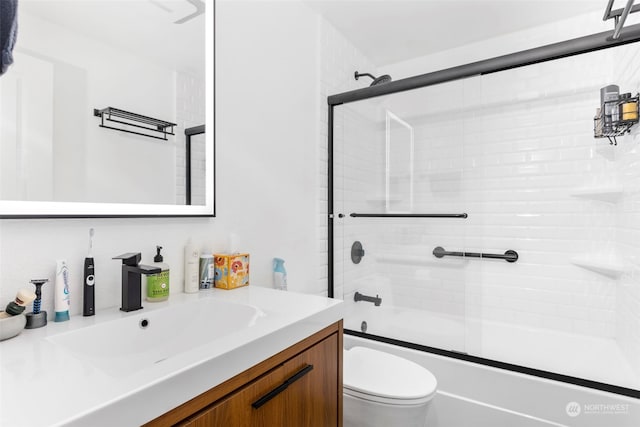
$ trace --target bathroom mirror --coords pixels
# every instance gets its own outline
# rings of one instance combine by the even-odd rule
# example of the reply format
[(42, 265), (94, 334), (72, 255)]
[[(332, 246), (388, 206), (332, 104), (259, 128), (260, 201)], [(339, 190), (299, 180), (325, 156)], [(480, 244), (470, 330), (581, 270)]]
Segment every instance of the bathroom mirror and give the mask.
[(0, 77), (0, 218), (44, 217), (215, 216), (214, 71), (214, 0), (18, 0), (17, 34), (12, 63)]

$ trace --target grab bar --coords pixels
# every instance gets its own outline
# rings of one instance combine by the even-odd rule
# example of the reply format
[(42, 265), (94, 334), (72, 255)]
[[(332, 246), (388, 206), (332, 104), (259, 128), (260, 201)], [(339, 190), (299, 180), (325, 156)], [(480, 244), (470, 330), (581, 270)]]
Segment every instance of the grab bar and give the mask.
[(468, 213), (454, 214), (388, 214), (366, 213), (351, 213), (350, 217), (356, 218), (357, 217), (380, 218), (468, 218)]
[(433, 251), (433, 255), (439, 258), (446, 256), (471, 257), (479, 258), (502, 259), (510, 263), (514, 263), (518, 260), (519, 256), (517, 252), (513, 250), (508, 250), (503, 254), (475, 253), (477, 252), (463, 252), (447, 251), (441, 247), (436, 247)]
[(365, 295), (362, 294), (356, 291), (354, 295), (354, 302), (363, 301), (374, 303), (375, 306), (380, 306), (382, 301), (382, 297), (381, 299), (377, 294), (376, 297), (372, 297)]

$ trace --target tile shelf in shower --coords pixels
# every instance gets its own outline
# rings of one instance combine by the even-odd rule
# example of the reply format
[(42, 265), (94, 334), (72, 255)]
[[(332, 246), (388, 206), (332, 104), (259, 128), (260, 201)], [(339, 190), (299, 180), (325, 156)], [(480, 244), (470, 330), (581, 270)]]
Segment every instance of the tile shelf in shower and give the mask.
[(598, 188), (584, 189), (575, 191), (570, 195), (573, 197), (601, 201), (611, 203), (617, 203), (621, 198), (623, 194), (622, 188), (618, 187), (607, 187), (605, 188)]
[(614, 279), (618, 278), (627, 270), (623, 260), (610, 257), (598, 257), (591, 255), (581, 255), (572, 258), (571, 263), (584, 269), (604, 275)]

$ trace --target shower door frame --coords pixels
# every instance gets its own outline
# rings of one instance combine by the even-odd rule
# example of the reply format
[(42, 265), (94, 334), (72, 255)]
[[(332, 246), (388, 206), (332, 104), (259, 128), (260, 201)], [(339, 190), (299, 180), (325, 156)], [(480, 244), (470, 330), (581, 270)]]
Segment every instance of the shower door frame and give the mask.
[[(328, 112), (328, 223), (328, 296), (334, 299), (334, 221), (335, 217), (334, 206), (334, 110), (336, 106), (367, 99), (416, 89), (471, 77), (484, 75), (610, 48), (640, 41), (640, 23), (622, 29), (619, 39), (612, 39), (613, 31), (607, 31), (493, 58), (407, 78), (383, 84), (327, 96)], [(615, 385), (509, 363), (453, 351), (360, 332), (344, 328), (344, 333), (350, 335), (457, 359), (492, 367), (535, 376), (640, 399), (640, 390)], [(337, 213), (338, 217), (343, 218), (345, 213)]]

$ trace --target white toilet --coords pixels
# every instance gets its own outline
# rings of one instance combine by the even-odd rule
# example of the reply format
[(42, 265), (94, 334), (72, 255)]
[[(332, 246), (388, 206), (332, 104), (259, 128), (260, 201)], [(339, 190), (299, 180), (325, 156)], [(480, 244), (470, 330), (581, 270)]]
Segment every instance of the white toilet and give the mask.
[(343, 368), (343, 414), (344, 427), (388, 427), (392, 426), (413, 427), (425, 427), (428, 408), (431, 400), (436, 393), (437, 381), (431, 372), (416, 363), (394, 355), (364, 347), (355, 347), (344, 351)]

